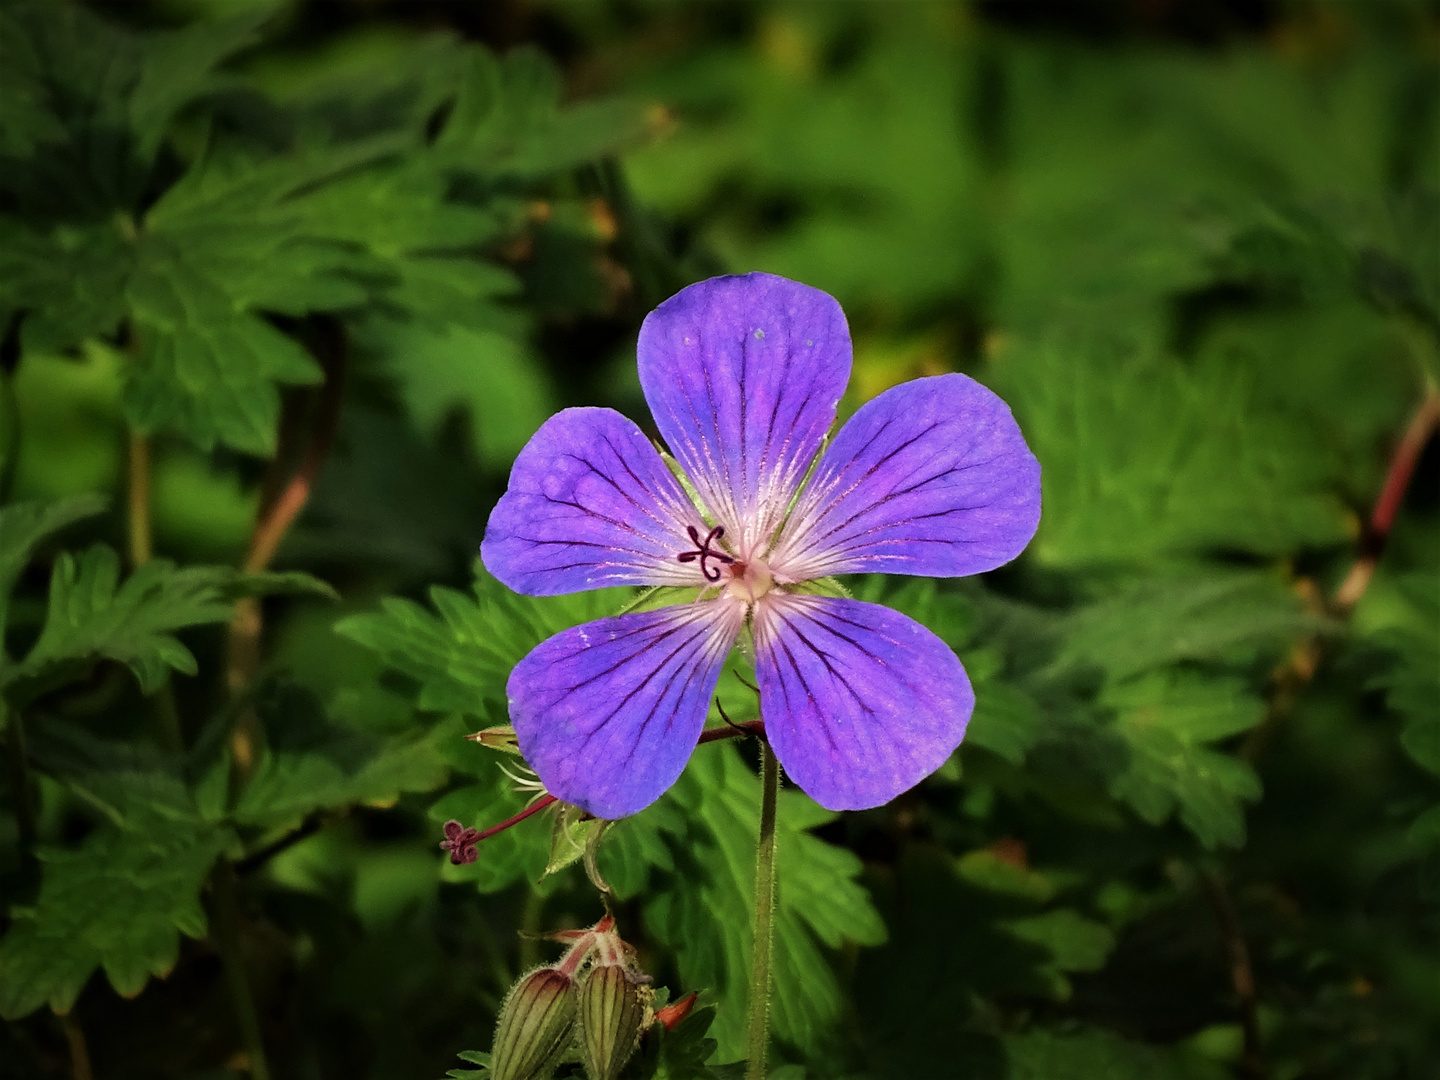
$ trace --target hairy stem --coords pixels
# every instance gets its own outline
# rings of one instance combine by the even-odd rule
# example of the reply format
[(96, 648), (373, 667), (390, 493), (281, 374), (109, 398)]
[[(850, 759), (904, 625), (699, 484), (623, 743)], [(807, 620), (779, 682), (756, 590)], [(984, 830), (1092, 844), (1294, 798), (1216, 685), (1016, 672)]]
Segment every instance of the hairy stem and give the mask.
[(769, 742), (761, 743), (761, 767), (762, 797), (755, 887), (756, 911), (750, 998), (746, 1080), (765, 1080), (768, 1044), (768, 1020), (771, 980), (771, 957), (776, 894), (775, 888), (776, 824), (780, 773), (778, 761)]
[(211, 876), (214, 913), (213, 935), (221, 956), (229, 985), (252, 1080), (269, 1080), (269, 1072), (256, 1007), (245, 970), (240, 940), (240, 925), (234, 866), (223, 857), (217, 864)]

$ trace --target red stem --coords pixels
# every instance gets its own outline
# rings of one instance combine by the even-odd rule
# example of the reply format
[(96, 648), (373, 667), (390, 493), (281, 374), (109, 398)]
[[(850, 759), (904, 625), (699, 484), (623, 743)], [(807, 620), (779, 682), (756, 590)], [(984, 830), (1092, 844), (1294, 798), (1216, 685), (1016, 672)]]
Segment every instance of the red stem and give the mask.
[(548, 807), (558, 801), (557, 797), (547, 793), (539, 798), (532, 804), (511, 817), (482, 831), (473, 842), (478, 843), (513, 826)]
[(1440, 391), (1430, 390), (1414, 414), (1392, 456), (1386, 476), (1361, 542), (1361, 552), (1335, 594), (1334, 606), (1342, 612), (1352, 609), (1367, 588), (1424, 448), (1440, 423)]

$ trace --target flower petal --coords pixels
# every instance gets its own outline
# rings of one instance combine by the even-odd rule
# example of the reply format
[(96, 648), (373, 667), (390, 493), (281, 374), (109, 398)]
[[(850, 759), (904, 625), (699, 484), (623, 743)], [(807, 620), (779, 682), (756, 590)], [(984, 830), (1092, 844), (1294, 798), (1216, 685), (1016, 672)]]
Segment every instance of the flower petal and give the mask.
[(747, 558), (774, 533), (833, 420), (848, 379), (852, 356), (848, 328), (838, 303), (826, 293), (774, 275), (754, 273), (710, 279), (686, 288), (651, 312), (641, 328), (638, 346), (639, 378), (661, 434), (741, 558)]
[(543, 642), (515, 667), (507, 685), (511, 718), (522, 753), (551, 793), (603, 819), (623, 818), (648, 806), (676, 780), (697, 743), (721, 669), (744, 619), (744, 605), (726, 598), (610, 617), (571, 628)]
[(1007, 405), (991, 391), (961, 373), (911, 381), (888, 390), (863, 406), (840, 430), (801, 497), (769, 561), (779, 581), (801, 581), (834, 574), (877, 572), (933, 576), (962, 576), (990, 570), (1018, 556), (1034, 534), (1040, 517), (1040, 469)]
[(704, 523), (652, 445), (635, 424), (611, 409), (577, 408), (562, 411), (543, 424), (516, 459), (506, 492), (490, 516), (480, 554), (487, 569), (511, 589), (529, 595), (552, 595), (618, 585), (673, 585), (702, 587), (706, 584), (696, 563), (678, 562), (677, 555), (692, 547), (685, 528)]
[(905, 615), (878, 605), (840, 598), (770, 593), (755, 609), (756, 666), (766, 733), (784, 769), (799, 786), (824, 807), (834, 810), (865, 809), (886, 803), (937, 769), (959, 745), (975, 703), (970, 683), (955, 653), (930, 631)]

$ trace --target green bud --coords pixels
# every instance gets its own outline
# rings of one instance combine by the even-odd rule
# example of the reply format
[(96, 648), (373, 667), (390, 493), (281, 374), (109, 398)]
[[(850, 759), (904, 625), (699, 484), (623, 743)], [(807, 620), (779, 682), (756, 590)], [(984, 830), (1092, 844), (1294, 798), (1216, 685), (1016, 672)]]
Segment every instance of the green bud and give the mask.
[(615, 1080), (634, 1052), (641, 1035), (654, 1019), (651, 1004), (654, 994), (651, 988), (619, 964), (607, 964), (597, 967), (587, 976), (580, 990), (580, 1046), (587, 1071), (592, 1080)]
[(540, 968), (521, 979), (512, 989), (501, 1010), (492, 1055), (491, 1074), (494, 1080), (543, 1080), (551, 1075), (560, 1057), (569, 1048), (576, 1018), (577, 996), (574, 979), (557, 968)]

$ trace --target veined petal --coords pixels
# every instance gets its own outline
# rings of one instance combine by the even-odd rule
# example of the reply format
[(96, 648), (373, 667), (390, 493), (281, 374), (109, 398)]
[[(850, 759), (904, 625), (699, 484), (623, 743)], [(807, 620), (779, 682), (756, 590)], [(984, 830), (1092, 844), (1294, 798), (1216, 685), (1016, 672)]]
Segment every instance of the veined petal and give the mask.
[(824, 807), (834, 810), (862, 809), (882, 805), (936, 770), (960, 743), (975, 702), (970, 683), (955, 653), (930, 631), (905, 615), (878, 605), (840, 598), (770, 593), (756, 607), (754, 624), (756, 667), (767, 736), (785, 770), (799, 786)]
[(632, 815), (652, 803), (678, 778), (698, 740), (722, 667), (744, 620), (743, 604), (724, 598), (611, 617), (568, 629), (540, 644), (514, 668), (507, 685), (511, 720), (523, 755), (551, 793), (605, 820)]
[(540, 428), (515, 460), (507, 491), (491, 513), (480, 553), (486, 568), (511, 589), (529, 595), (552, 595), (618, 585), (674, 585), (699, 587), (706, 584), (696, 563), (678, 562), (677, 555), (691, 547), (686, 526), (703, 527), (703, 521), (654, 448), (635, 424), (609, 408), (573, 408), (555, 415)]
[(863, 406), (840, 430), (816, 470), (768, 561), (778, 580), (797, 581), (838, 574), (877, 572), (932, 576), (962, 576), (990, 570), (1018, 556), (1034, 534), (1040, 517), (1040, 465), (1029, 449), (1006, 403), (967, 375), (949, 374), (908, 382), (888, 390)]
[(639, 378), (661, 434), (741, 558), (748, 558), (776, 529), (835, 417), (836, 406), (848, 381), (852, 355), (848, 328), (838, 302), (819, 290), (766, 273), (715, 278), (690, 286), (662, 304), (646, 318), (638, 339)]

